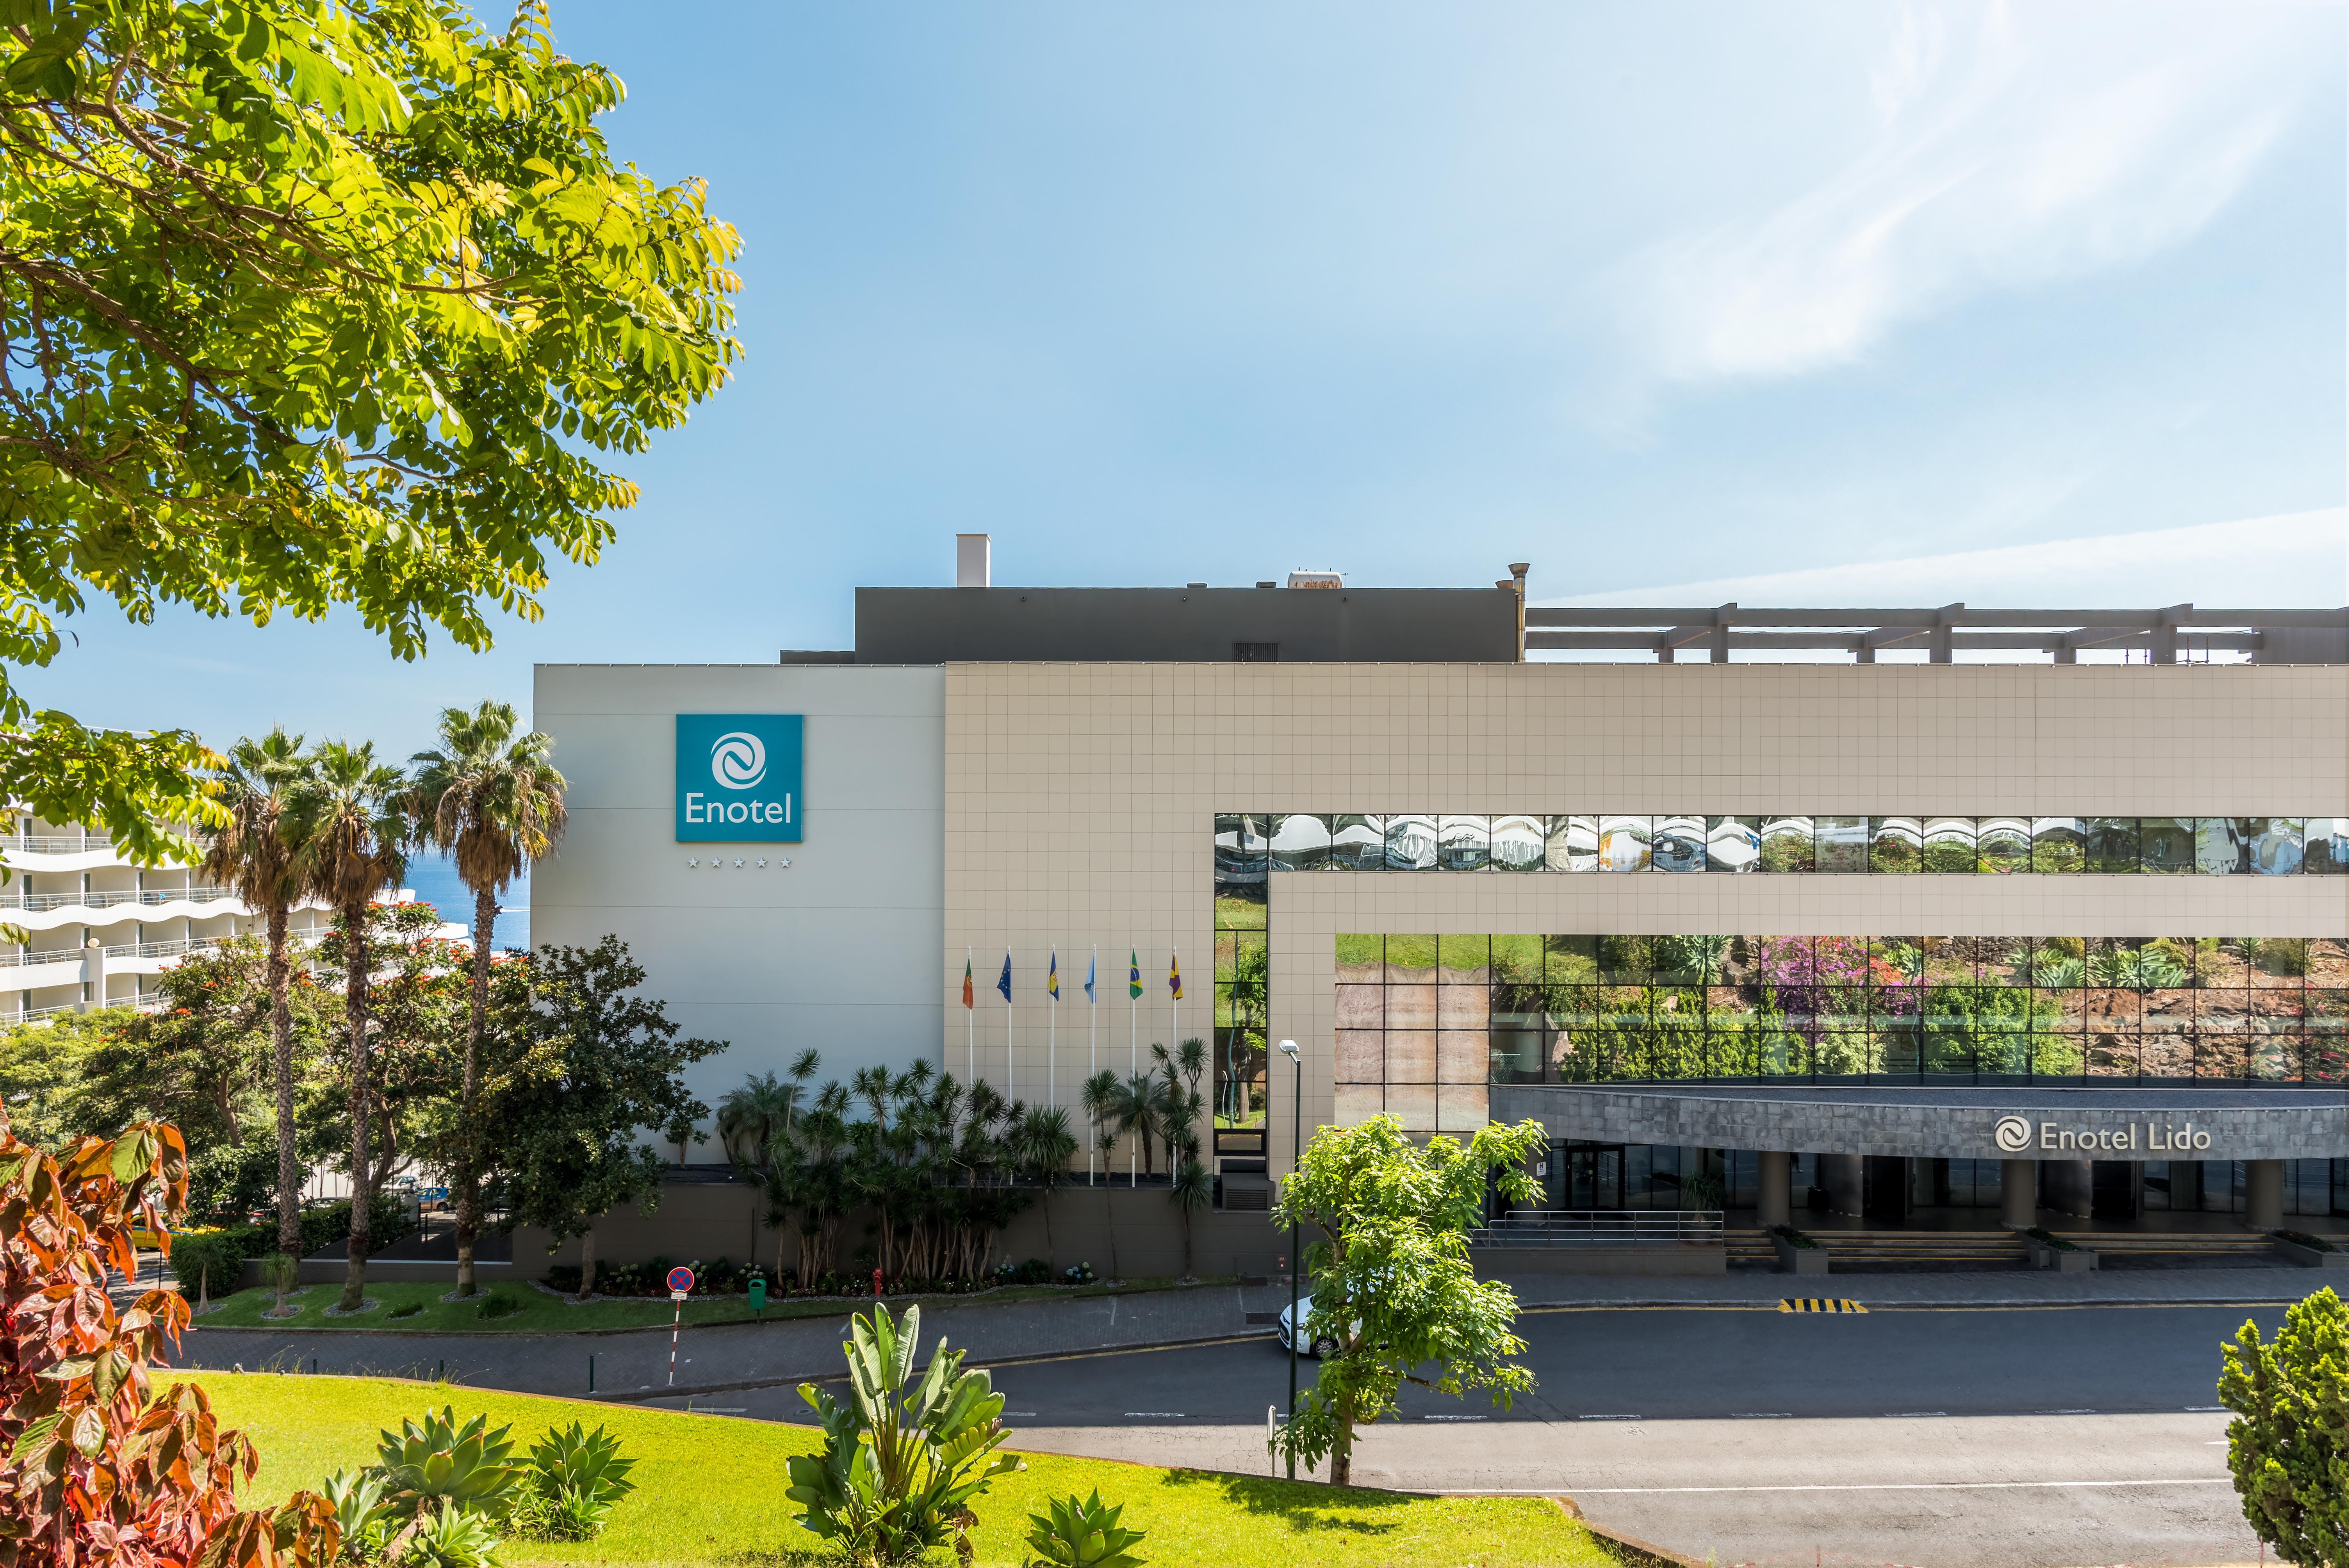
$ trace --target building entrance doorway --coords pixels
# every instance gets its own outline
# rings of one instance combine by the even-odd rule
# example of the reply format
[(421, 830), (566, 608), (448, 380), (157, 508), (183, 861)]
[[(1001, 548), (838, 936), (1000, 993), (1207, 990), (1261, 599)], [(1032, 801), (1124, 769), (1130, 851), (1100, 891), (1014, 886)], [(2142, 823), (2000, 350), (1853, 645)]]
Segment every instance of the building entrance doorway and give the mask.
[(1898, 1226), (1907, 1224), (1909, 1213), (1909, 1158), (1899, 1156), (1866, 1156), (1865, 1161), (1862, 1206), (1864, 1218), (1871, 1223)]
[(1586, 1146), (1568, 1149), (1564, 1156), (1563, 1207), (1573, 1210), (1613, 1210), (1623, 1208), (1622, 1183), (1624, 1151), (1622, 1146)]
[(2133, 1221), (2139, 1216), (2138, 1185), (2140, 1166), (2135, 1161), (2093, 1161), (2090, 1214), (2096, 1220)]

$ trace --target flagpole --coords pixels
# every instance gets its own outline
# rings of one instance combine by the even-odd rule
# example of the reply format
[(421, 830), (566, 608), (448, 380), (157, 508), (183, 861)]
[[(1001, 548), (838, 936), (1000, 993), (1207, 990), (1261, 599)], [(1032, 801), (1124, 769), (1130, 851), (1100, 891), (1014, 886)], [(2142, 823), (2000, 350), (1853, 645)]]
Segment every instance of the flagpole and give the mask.
[(967, 1019), (967, 1068), (965, 1088), (976, 1086), (975, 1048), (975, 1011), (970, 995), (973, 981), (972, 968), (973, 957), (972, 949), (967, 946), (967, 956), (965, 983), (965, 1001)]
[(1006, 997), (1007, 1012), (1007, 1101), (1016, 1101), (1016, 1058), (1012, 1001), (1008, 994)]
[(1055, 947), (1052, 954), (1051, 984), (1048, 988), (1048, 1108), (1056, 1108), (1057, 1080), (1056, 1058), (1058, 988), (1057, 971), (1057, 952)]
[[(1138, 1005), (1140, 991), (1140, 976), (1137, 954), (1130, 956), (1129, 1005), (1130, 1019), (1130, 1069), (1129, 1088), (1133, 1078), (1139, 1077), (1138, 1057)], [(1137, 1129), (1129, 1150), (1130, 1176), (1129, 1184), (1131, 1190), (1138, 1186), (1138, 1170), (1140, 1133)]]
[[(1094, 944), (1089, 966), (1088, 991), (1089, 1015), (1089, 1056), (1088, 1086), (1097, 1074), (1098, 1037), (1097, 1015), (1097, 997), (1094, 987), (1098, 965), (1098, 946)], [(1093, 1185), (1095, 1164), (1095, 1139), (1092, 1136), (1093, 1129), (1088, 1128), (1088, 1187)]]

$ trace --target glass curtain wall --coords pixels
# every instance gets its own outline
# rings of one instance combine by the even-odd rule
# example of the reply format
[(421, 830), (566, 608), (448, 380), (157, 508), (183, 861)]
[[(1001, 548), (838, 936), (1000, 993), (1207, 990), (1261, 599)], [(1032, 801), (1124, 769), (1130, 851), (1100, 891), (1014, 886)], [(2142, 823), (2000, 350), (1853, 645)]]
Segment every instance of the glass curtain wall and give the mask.
[(1246, 820), (1270, 826), (1273, 872), (1336, 872), (1753, 873), (2290, 875), (2349, 873), (2349, 817), (2137, 818), (2133, 817), (1409, 814), (1258, 815)]
[(1433, 935), (1353, 934), (1337, 937), (1338, 1108), (1341, 1122), (1389, 1109), (1416, 1130), (1457, 1130), (1483, 1123), (1482, 1084), (1723, 1079), (1978, 1084), (2342, 1083), (2349, 1024), (2349, 942), (2299, 939), (1694, 935)]
[(1267, 1112), (1268, 933), (1268, 872), (1273, 863), (1286, 861), (1285, 870), (1311, 870), (1326, 863), (1331, 849), (1326, 818), (1234, 814), (1218, 816), (1216, 824), (1216, 937), (1212, 1040), (1214, 1127), (1218, 1130), (1263, 1129)]

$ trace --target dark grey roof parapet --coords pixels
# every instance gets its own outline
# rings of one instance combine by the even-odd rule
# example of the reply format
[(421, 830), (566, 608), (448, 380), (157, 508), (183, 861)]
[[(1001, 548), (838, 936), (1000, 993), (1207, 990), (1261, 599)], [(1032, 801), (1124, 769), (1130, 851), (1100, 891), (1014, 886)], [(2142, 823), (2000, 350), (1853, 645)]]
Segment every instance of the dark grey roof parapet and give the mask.
[(1961, 603), (1929, 608), (1748, 608), (1733, 603), (1707, 608), (1526, 606), (1527, 651), (1613, 651), (1650, 654), (1666, 663), (1683, 651), (1725, 664), (1733, 651), (1779, 652), (1808, 650), (1847, 653), (1870, 663), (1880, 649), (1924, 650), (1935, 663), (1948, 663), (1958, 650), (2037, 651), (2071, 664), (2082, 649), (2144, 651), (2153, 663), (2171, 663), (2195, 652), (2248, 653), (2260, 664), (2349, 664), (2349, 609), (2208, 609), (2187, 603), (2141, 610), (1980, 609)]

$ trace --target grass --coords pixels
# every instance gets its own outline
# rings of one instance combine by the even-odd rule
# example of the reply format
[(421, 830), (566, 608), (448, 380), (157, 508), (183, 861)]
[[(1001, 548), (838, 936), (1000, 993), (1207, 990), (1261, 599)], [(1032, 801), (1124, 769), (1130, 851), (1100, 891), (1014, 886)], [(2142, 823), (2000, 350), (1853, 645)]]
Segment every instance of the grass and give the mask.
[[(639, 1462), (632, 1477), (638, 1490), (617, 1507), (603, 1537), (585, 1543), (512, 1542), (500, 1553), (504, 1563), (707, 1563), (766, 1568), (840, 1562), (795, 1522), (795, 1510), (783, 1496), (788, 1457), (819, 1450), (822, 1434), (809, 1428), (386, 1380), (201, 1373), (222, 1423), (247, 1430), (263, 1460), (249, 1501), (275, 1501), (300, 1488), (316, 1488), (333, 1469), (373, 1462), (375, 1431), (442, 1404), (511, 1425), (522, 1449), (554, 1423), (604, 1424)], [(977, 1505), (981, 1522), (973, 1538), (981, 1564), (1020, 1563), (1027, 1511), (1050, 1497), (1099, 1489), (1105, 1501), (1126, 1504), (1124, 1524), (1150, 1532), (1139, 1552), (1156, 1568), (1271, 1568), (1280, 1565), (1541, 1565), (1545, 1568), (1598, 1568), (1619, 1562), (1546, 1500), (1427, 1498), (1031, 1453), (1024, 1472), (999, 1479)]]
[[(214, 1298), (213, 1310), (197, 1321), (203, 1327), (263, 1327), (302, 1330), (367, 1329), (425, 1333), (476, 1332), (503, 1334), (667, 1326), (672, 1320), (672, 1304), (664, 1298), (619, 1299), (574, 1305), (521, 1281), (491, 1286), (492, 1295), (520, 1304), (520, 1310), (502, 1316), (483, 1316), (481, 1299), (450, 1304), (440, 1299), (454, 1288), (451, 1282), (370, 1282), (366, 1292), (379, 1308), (353, 1317), (327, 1317), (323, 1310), (339, 1301), (339, 1285), (315, 1284), (286, 1301), (299, 1315), (274, 1320), (263, 1317), (276, 1298), (264, 1288)], [(1145, 1278), (1080, 1286), (1007, 1286), (966, 1297), (926, 1298), (942, 1304), (965, 1300), (994, 1304), (1092, 1296), (1177, 1288), (1172, 1279)], [(839, 1317), (871, 1302), (868, 1297), (771, 1298), (761, 1321)], [(753, 1321), (754, 1315), (743, 1296), (692, 1299), (685, 1305), (684, 1322), (698, 1325)], [(1202, 1279), (1201, 1286), (1236, 1284), (1233, 1275)]]

